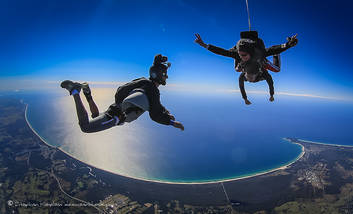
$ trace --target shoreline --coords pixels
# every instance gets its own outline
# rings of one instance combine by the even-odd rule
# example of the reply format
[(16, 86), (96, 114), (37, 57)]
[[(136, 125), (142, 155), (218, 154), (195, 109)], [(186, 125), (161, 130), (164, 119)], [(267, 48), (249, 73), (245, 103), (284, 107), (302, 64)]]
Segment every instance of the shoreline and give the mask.
[[(45, 145), (50, 147), (51, 148), (59, 150), (69, 156), (93, 168), (95, 168), (115, 175), (122, 176), (127, 178), (132, 179), (148, 182), (158, 183), (165, 184), (171, 184), (192, 185), (215, 184), (240, 180), (254, 177), (267, 174), (270, 173), (280, 170), (284, 170), (297, 161), (301, 158), (302, 158), (305, 153), (304, 148), (304, 146), (299, 143), (296, 143), (291, 141), (287, 138), (281, 138), (291, 143), (300, 145), (302, 148), (302, 150), (298, 157), (286, 164), (282, 166), (275, 168), (263, 171), (258, 172), (248, 175), (226, 179), (214, 180), (215, 181), (193, 182), (179, 182), (171, 181), (157, 180), (135, 177), (122, 174), (121, 174), (104, 169), (101, 168), (85, 162), (81, 160), (73, 155), (62, 149), (60, 147), (54, 146), (46, 142), (35, 130), (30, 123), (28, 119), (27, 113), (28, 109), (28, 104), (24, 104), (26, 105), (25, 110), (25, 119), (27, 124), (34, 134), (39, 137), (39, 138)], [(307, 141), (301, 140), (305, 143)], [(329, 144), (325, 144), (323, 145), (327, 145)]]
[(333, 144), (318, 142), (306, 140), (300, 139), (296, 139), (299, 141), (301, 141), (305, 143), (317, 144), (322, 145), (332, 146), (339, 147), (353, 147), (353, 145), (347, 145), (337, 144)]

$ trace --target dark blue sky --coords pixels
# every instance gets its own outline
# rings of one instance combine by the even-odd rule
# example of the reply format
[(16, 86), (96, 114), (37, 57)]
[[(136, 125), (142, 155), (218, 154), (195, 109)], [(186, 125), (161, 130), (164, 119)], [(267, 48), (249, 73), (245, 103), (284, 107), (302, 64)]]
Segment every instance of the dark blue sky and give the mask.
[[(245, 0), (220, 0), (216, 1), (184, 0), (175, 1), (163, 0), (133, 0), (129, 1), (107, 0), (18, 0), (0, 1), (0, 79), (38, 79), (59, 81), (65, 79), (71, 79), (93, 81), (127, 81), (136, 77), (148, 75), (148, 69), (156, 53), (166, 54), (172, 63), (169, 82), (210, 85), (220, 88), (238, 89), (237, 80), (239, 74), (234, 72), (232, 59), (215, 55), (194, 43), (194, 33), (199, 33), (205, 42), (226, 48), (231, 48), (239, 38), (239, 32), (248, 29)], [(277, 91), (311, 94), (326, 96), (353, 96), (353, 83), (352, 40), (353, 18), (351, 10), (353, 5), (352, 1), (325, 1), (249, 0), (252, 28), (257, 30), (267, 46), (284, 43), (286, 37), (298, 33), (299, 45), (282, 54), (282, 71), (272, 75)], [(266, 90), (266, 83), (258, 83), (253, 89)]]

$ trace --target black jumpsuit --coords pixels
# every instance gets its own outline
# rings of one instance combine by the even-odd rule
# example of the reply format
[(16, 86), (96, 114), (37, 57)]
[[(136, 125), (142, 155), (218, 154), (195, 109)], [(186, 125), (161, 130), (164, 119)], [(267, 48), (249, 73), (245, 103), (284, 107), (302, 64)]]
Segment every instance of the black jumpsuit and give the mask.
[[(235, 69), (241, 61), (241, 59), (235, 46), (232, 48), (228, 50), (212, 45), (208, 45), (208, 50), (216, 54), (233, 58), (234, 59)], [(258, 76), (255, 82), (261, 81), (262, 80), (266, 80), (269, 86), (270, 95), (272, 96), (274, 93), (273, 81), (271, 75), (266, 71), (268, 70), (263, 69), (262, 73)], [(288, 47), (284, 47), (281, 45), (276, 45), (271, 47), (264, 50), (264, 56), (262, 57), (266, 57), (279, 54), (288, 49)], [(239, 77), (239, 86), (243, 99), (247, 99), (247, 97), (244, 86), (244, 82), (246, 81), (245, 74), (246, 73), (242, 73)]]
[(149, 102), (149, 114), (152, 120), (161, 124), (167, 125), (171, 125), (171, 119), (168, 112), (165, 108), (160, 102), (160, 94), (159, 90), (156, 86), (152, 81), (142, 77), (143, 78), (136, 79), (124, 85), (119, 87), (115, 95), (115, 103), (109, 106), (108, 110), (101, 114), (97, 117), (89, 121), (88, 115), (85, 109), (78, 111), (79, 124), (83, 132), (89, 133), (101, 131), (112, 127), (118, 124), (119, 121), (118, 116), (123, 100), (129, 95), (131, 91), (137, 88), (144, 90)]

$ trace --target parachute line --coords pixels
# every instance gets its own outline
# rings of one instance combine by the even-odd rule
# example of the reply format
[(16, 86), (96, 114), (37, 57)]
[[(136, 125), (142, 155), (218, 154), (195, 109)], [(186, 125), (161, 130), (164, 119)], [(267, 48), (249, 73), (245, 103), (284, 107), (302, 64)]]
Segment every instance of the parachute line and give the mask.
[(247, 11), (248, 17), (249, 31), (251, 31), (251, 25), (250, 20), (250, 16), (248, 4), (248, 0), (246, 0)]

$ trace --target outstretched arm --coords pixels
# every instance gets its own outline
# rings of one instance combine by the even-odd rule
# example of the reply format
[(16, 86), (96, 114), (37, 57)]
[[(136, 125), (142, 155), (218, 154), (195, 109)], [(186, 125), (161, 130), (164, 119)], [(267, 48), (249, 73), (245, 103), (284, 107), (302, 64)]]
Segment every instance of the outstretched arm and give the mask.
[(167, 110), (165, 110), (168, 115), (169, 115), (170, 119), (170, 123), (173, 127), (181, 129), (183, 132), (184, 128), (183, 124), (177, 121), (175, 121), (175, 117)]
[(196, 43), (205, 48), (208, 49), (208, 45), (205, 43), (204, 42), (201, 37), (197, 32), (195, 35), (196, 36), (195, 43)]
[(184, 130), (184, 126), (180, 123), (181, 122), (175, 121), (175, 117), (160, 103), (160, 97), (159, 93), (152, 93), (151, 99), (149, 100), (150, 102), (150, 107), (149, 114), (151, 119), (156, 122), (162, 124), (167, 125), (171, 125), (176, 128), (178, 128), (182, 130)]
[(236, 53), (237, 52), (228, 50), (218, 47), (208, 44), (204, 43), (204, 42), (199, 34), (196, 33), (195, 36), (196, 36), (195, 43), (196, 43), (212, 52), (216, 54), (229, 57), (236, 58)]
[(287, 37), (287, 42), (285, 43), (284, 44), (271, 46), (270, 48), (266, 48), (266, 50), (265, 57), (274, 55), (279, 54), (288, 49), (297, 45), (298, 42), (297, 35), (296, 33), (295, 35), (291, 37)]
[(285, 44), (286, 46), (293, 47), (297, 45), (298, 41), (297, 36), (299, 34), (295, 34), (295, 35), (291, 37), (287, 37), (287, 42)]

